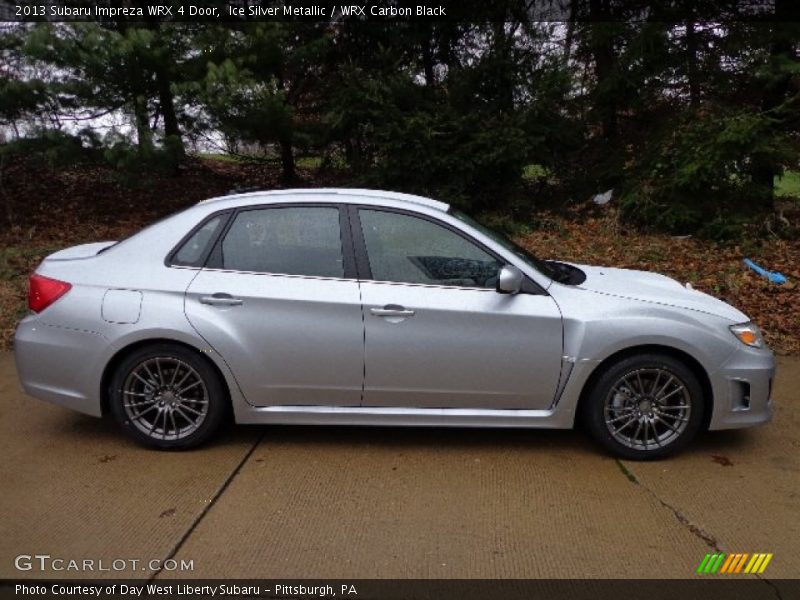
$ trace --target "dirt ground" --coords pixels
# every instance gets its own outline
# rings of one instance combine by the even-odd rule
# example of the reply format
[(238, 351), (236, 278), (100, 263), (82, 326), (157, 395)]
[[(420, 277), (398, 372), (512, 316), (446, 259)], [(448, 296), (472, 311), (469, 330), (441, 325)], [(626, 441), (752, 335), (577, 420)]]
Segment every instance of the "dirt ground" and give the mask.
[[(0, 498), (0, 578), (90, 577), (94, 574), (15, 569), (15, 556), (41, 554), (68, 559), (140, 560), (137, 566), (93, 575), (106, 577), (465, 578), (691, 578), (706, 552), (771, 552), (775, 556), (762, 576), (763, 583), (800, 575), (800, 413), (796, 409), (800, 384), (800, 358), (780, 358), (775, 392), (776, 418), (769, 425), (748, 431), (706, 433), (681, 456), (654, 463), (619, 462), (605, 455), (579, 432), (508, 430), (337, 428), (229, 426), (215, 442), (195, 451), (175, 453), (146, 450), (130, 442), (110, 421), (83, 416), (25, 396), (20, 392), (11, 353), (0, 354)], [(140, 565), (148, 560), (193, 560), (192, 571), (167, 571)]]

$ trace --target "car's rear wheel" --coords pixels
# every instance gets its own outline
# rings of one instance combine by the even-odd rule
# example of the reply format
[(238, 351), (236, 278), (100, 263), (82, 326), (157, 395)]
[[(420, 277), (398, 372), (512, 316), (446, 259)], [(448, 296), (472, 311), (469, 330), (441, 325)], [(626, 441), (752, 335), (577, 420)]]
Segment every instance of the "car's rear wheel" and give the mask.
[(657, 354), (643, 354), (624, 359), (605, 369), (594, 383), (582, 407), (584, 423), (592, 436), (615, 455), (628, 459), (645, 460), (665, 457), (682, 449), (697, 433), (703, 420), (704, 404), (702, 388), (695, 374), (682, 362), (670, 356)]
[(202, 443), (215, 433), (224, 417), (227, 400), (224, 387), (218, 375), (208, 362), (195, 351), (178, 345), (162, 343), (138, 349), (123, 359), (113, 375), (109, 392), (111, 409), (116, 419), (127, 432), (140, 443), (161, 448), (188, 448)]

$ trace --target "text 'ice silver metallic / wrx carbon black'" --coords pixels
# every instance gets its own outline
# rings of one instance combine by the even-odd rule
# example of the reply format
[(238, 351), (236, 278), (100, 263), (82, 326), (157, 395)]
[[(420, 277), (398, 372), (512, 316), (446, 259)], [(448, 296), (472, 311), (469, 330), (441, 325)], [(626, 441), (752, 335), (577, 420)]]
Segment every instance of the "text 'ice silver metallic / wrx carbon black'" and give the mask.
[(30, 313), (16, 328), (15, 351), (20, 378), (26, 393), (94, 416), (111, 413), (136, 440), (162, 448), (192, 447), (211, 437), (230, 407), (238, 423), (570, 428), (580, 419), (593, 437), (616, 455), (629, 458), (658, 458), (679, 450), (700, 430), (745, 427), (767, 422), (772, 415), (771, 392), (775, 363), (756, 326), (734, 307), (664, 276), (646, 272), (544, 261), (443, 203), (407, 194), (357, 189), (318, 189), (259, 192), (210, 199), (165, 219), (122, 241), (79, 245), (48, 256), (30, 278)]

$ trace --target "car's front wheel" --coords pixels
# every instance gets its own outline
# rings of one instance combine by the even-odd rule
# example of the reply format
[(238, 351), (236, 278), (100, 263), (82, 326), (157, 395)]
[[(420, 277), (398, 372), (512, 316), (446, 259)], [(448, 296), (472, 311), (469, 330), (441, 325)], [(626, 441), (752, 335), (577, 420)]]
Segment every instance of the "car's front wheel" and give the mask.
[(178, 345), (161, 343), (136, 350), (121, 361), (112, 378), (109, 392), (111, 409), (116, 419), (133, 438), (144, 444), (161, 448), (186, 448), (198, 445), (210, 437), (218, 428), (224, 416), (227, 401), (224, 388), (217, 373), (197, 352)]
[(594, 383), (582, 406), (583, 420), (591, 436), (616, 455), (622, 458), (644, 460), (661, 458), (679, 451), (697, 434), (703, 420), (704, 406), (702, 388), (695, 374), (682, 362), (670, 356), (657, 354), (643, 354), (623, 359), (604, 370)]

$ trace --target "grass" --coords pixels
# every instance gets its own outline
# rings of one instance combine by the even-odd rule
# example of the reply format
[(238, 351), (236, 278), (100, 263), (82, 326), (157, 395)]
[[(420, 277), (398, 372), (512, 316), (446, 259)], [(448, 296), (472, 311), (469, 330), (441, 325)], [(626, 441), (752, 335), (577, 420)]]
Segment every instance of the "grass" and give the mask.
[(199, 153), (196, 157), (200, 158), (225, 162), (230, 162), (237, 163), (241, 161), (238, 158), (227, 154), (221, 153)]
[[(295, 159), (296, 166), (303, 169), (318, 169), (322, 163), (322, 157), (318, 156), (300, 156)], [(233, 163), (239, 163), (243, 162), (243, 158), (222, 153), (199, 153), (197, 158)], [(264, 158), (269, 161), (275, 162), (279, 161), (279, 156), (270, 154)]]
[(30, 265), (34, 265), (39, 259), (36, 248), (24, 248), (16, 246), (0, 248), (0, 347), (9, 345), (16, 324), (27, 312), (27, 276), (32, 269)]
[(317, 169), (321, 166), (322, 162), (322, 158), (317, 156), (304, 156), (296, 158), (296, 165), (301, 168), (308, 169)]
[(33, 246), (29, 247), (11, 246), (0, 248), (0, 348), (7, 345), (10, 341), (16, 323), (27, 314), (27, 279), (44, 256), (56, 251), (57, 246), (47, 246)]
[(17, 246), (12, 246), (4, 248), (0, 248), (0, 280), (10, 281), (20, 275), (26, 275), (31, 271), (31, 267), (38, 263), (42, 258), (58, 249), (57, 246), (48, 245), (46, 246), (31, 246), (27, 247)]
[(542, 165), (538, 164), (529, 164), (524, 167), (522, 176), (523, 180), (530, 182), (539, 181), (537, 180), (545, 179), (551, 175), (548, 169)]
[(787, 197), (800, 198), (800, 171), (793, 171), (787, 170), (782, 177), (775, 179), (775, 195), (779, 197)]

